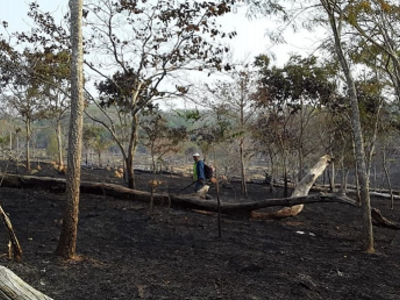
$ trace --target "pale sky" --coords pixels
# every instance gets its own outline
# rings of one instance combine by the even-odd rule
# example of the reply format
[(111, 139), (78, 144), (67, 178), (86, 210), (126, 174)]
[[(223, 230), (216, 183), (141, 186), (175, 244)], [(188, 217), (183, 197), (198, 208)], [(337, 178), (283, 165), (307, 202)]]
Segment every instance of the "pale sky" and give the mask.
[[(276, 25), (269, 21), (265, 18), (257, 20), (248, 20), (245, 14), (247, 9), (243, 8), (238, 10), (238, 12), (225, 15), (218, 19), (223, 26), (223, 31), (227, 32), (235, 30), (238, 35), (233, 39), (229, 43), (233, 57), (233, 63), (252, 63), (255, 56), (264, 53), (270, 54), (274, 53), (276, 57), (276, 61), (271, 62), (275, 65), (283, 66), (289, 58), (290, 54), (295, 53), (310, 54), (315, 45), (316, 41), (315, 34), (301, 33), (303, 34), (292, 34), (288, 33), (286, 36), (287, 44), (273, 46), (265, 35), (266, 29), (272, 30)], [(29, 31), (31, 21), (27, 14), (31, 0), (0, 0), (2, 2), (0, 13), (0, 22), (7, 21), (9, 24), (8, 32), (23, 31)], [(38, 0), (41, 11), (51, 12), (57, 21), (69, 11), (68, 0)], [(213, 81), (214, 76), (225, 76), (216, 74), (208, 78), (206, 73), (202, 74), (198, 72), (190, 75), (190, 82), (196, 82)], [(186, 108), (186, 101), (177, 103), (173, 100), (174, 105), (182, 106)], [(4, 33), (4, 29), (0, 26), (0, 33)], [(86, 88), (92, 89), (91, 85)]]
[[(252, 62), (254, 57), (259, 54), (269, 52), (274, 52), (277, 58), (276, 64), (281, 65), (287, 61), (289, 53), (298, 52), (309, 52), (313, 46), (312, 35), (288, 35), (288, 44), (271, 47), (271, 44), (265, 36), (265, 30), (274, 26), (265, 19), (255, 20), (249, 21), (245, 15), (245, 9), (240, 9), (238, 13), (225, 15), (221, 18), (221, 22), (226, 27), (226, 31), (236, 30), (238, 34), (236, 38), (232, 39), (230, 43), (233, 53), (235, 61), (241, 61)], [(2, 2), (0, 13), (0, 21), (7, 21), (9, 24), (9, 32), (28, 30), (30, 20), (27, 16), (29, 0), (0, 0)], [(65, 14), (68, 10), (68, 0), (37, 0), (42, 11), (48, 11), (56, 15), (61, 16)]]
[[(29, 26), (30, 19), (28, 18), (27, 13), (29, 10), (29, 3), (34, 1), (28, 0), (0, 0), (2, 2), (1, 6), (0, 15), (0, 20), (9, 22), (10, 27), (10, 31), (22, 30), (26, 30)], [(42, 11), (47, 11), (61, 15), (68, 11), (68, 0), (40, 0), (36, 2), (38, 2)]]

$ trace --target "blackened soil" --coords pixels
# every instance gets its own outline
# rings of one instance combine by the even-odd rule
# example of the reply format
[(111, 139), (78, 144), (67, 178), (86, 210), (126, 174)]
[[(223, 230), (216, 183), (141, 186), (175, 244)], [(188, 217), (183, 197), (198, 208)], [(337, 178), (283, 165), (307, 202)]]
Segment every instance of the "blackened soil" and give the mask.
[[(305, 207), (304, 211), (295, 217), (279, 221), (252, 221), (222, 216), (222, 238), (218, 237), (218, 217), (213, 214), (203, 214), (189, 210), (179, 210), (157, 206), (154, 214), (150, 214), (146, 204), (87, 194), (81, 194), (77, 259), (66, 261), (54, 255), (60, 233), (60, 220), (63, 215), (65, 196), (61, 194), (52, 194), (40, 189), (32, 190), (13, 189), (2, 187), (0, 191), (0, 203), (10, 217), (24, 252), (22, 263), (17, 263), (7, 258), (8, 232), (3, 228), (0, 233), (0, 263), (13, 271), (32, 286), (51, 297), (58, 300), (99, 299), (169, 299), (173, 300), (218, 299), (244, 300), (249, 299), (282, 299), (286, 300), (315, 299), (331, 300), (366, 299), (377, 300), (400, 299), (400, 238), (398, 232), (390, 229), (374, 227), (376, 253), (368, 254), (363, 251), (361, 213), (359, 209), (336, 203), (313, 204)], [(222, 188), (222, 202), (264, 199), (277, 196), (269, 193), (266, 187), (259, 185), (249, 185), (249, 199), (240, 199), (240, 188), (231, 183), (230, 188)], [(122, 180), (113, 178), (112, 173), (104, 170), (83, 170), (82, 179), (124, 184)], [(158, 175), (165, 182), (164, 191), (178, 191), (191, 182), (186, 177)], [(396, 203), (393, 211), (387, 200), (373, 199), (373, 206), (380, 208), (384, 216), (398, 222), (400, 203)], [(138, 188), (146, 190), (150, 174), (138, 173), (136, 177)], [(61, 176), (49, 168), (34, 175)]]

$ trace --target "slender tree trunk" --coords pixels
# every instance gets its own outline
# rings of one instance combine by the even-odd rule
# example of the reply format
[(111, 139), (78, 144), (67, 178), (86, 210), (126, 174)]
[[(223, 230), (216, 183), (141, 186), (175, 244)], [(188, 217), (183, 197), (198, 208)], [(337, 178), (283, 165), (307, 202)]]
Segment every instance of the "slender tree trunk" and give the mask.
[(30, 153), (30, 149), (31, 131), (31, 125), (29, 120), (27, 120), (25, 124), (26, 126), (26, 162), (26, 168), (29, 172), (31, 170)]
[(151, 189), (150, 206), (150, 213), (153, 213), (154, 211), (154, 195), (156, 187), (156, 164), (154, 146), (154, 142), (151, 142), (151, 155), (152, 169), (153, 177), (152, 182), (150, 185)]
[(274, 157), (272, 153), (272, 151), (269, 152), (271, 166), (270, 179), (270, 185), (269, 183), (270, 188), (270, 192), (274, 194), (275, 194), (276, 190), (273, 183), (274, 183), (275, 165), (274, 161)]
[(298, 139), (299, 144), (298, 149), (298, 159), (299, 165), (298, 163), (299, 169), (297, 179), (299, 183), (303, 177), (303, 137), (305, 128), (304, 127), (304, 114), (303, 109), (304, 111), (304, 106), (303, 99), (300, 99), (301, 106), (300, 107), (300, 129), (299, 127), (300, 133)]
[(101, 151), (98, 151), (98, 163), (100, 167), (102, 167), (101, 158)]
[(69, 135), (68, 168), (66, 179), (66, 206), (63, 221), (63, 225), (57, 249), (56, 254), (66, 258), (74, 258), (76, 254), (77, 231), (79, 210), (81, 157), (84, 106), (83, 83), (83, 53), (82, 30), (82, 16), (83, 0), (69, 0), (71, 29), (72, 56), (71, 75), (71, 114)]
[(299, 169), (297, 179), (299, 183), (303, 177), (303, 167), (304, 169), (303, 154), (302, 147), (301, 144), (298, 150)]
[(286, 150), (284, 150), (283, 164), (283, 168), (284, 186), (284, 196), (285, 198), (288, 197), (289, 192), (288, 190), (288, 186), (287, 169), (287, 163)]
[(386, 143), (385, 139), (383, 143), (382, 156), (382, 160), (383, 168), (389, 191), (391, 200), (391, 209), (395, 208), (394, 207), (394, 202), (393, 191), (391, 182), (391, 178), (389, 169), (387, 168), (386, 151), (386, 146), (385, 141)]
[(344, 171), (344, 175), (342, 187), (344, 192), (348, 191), (347, 190), (348, 182), (348, 178), (349, 170), (346, 168)]
[(127, 157), (125, 158), (127, 179), (126, 177), (129, 189), (130, 188), (135, 188), (135, 181), (133, 165), (134, 156), (136, 148), (137, 142), (138, 121), (138, 117), (135, 115), (132, 116), (133, 120), (132, 119), (131, 135), (127, 153)]
[(12, 132), (10, 132), (9, 141), (9, 151), (11, 152), (13, 148), (13, 136)]
[(336, 7), (332, 7), (332, 2), (327, 0), (321, 0), (321, 3), (325, 8), (328, 15), (335, 42), (335, 50), (347, 82), (348, 92), (351, 108), (351, 120), (354, 136), (356, 156), (358, 179), (360, 187), (360, 192), (363, 209), (363, 239), (364, 247), (367, 252), (374, 252), (374, 240), (373, 231), (369, 190), (369, 185), (368, 170), (366, 164), (366, 158), (364, 150), (364, 143), (361, 125), (357, 94), (354, 80), (345, 55), (343, 52), (342, 43), (340, 36), (340, 26), (336, 23), (341, 21), (342, 16), (335, 17)]
[(331, 192), (335, 192), (335, 164), (333, 161), (330, 166), (330, 172), (331, 170), (330, 174), (329, 179), (330, 188)]
[[(349, 90), (349, 97), (351, 102), (352, 122), (354, 132), (357, 168), (357, 174), (360, 190), (360, 194), (363, 207), (363, 225), (364, 247), (367, 252), (374, 252), (374, 242), (371, 209), (369, 190), (369, 182), (368, 171), (366, 166), (365, 159), (363, 136), (361, 125), (356, 88), (349, 69), (344, 68)], [(343, 55), (341, 62), (345, 59)]]
[(126, 173), (126, 178), (129, 189), (130, 188), (134, 189), (135, 187), (134, 171), (133, 166), (133, 159), (131, 155), (125, 159), (126, 168), (126, 172), (123, 173)]
[(22, 249), (19, 242), (14, 230), (11, 222), (8, 216), (4, 210), (3, 209), (1, 205), (0, 206), (0, 215), (2, 220), (8, 231), (9, 235), (9, 241), (8, 245), (9, 249), (9, 259), (13, 259), (19, 263), (22, 259)]
[(56, 131), (58, 147), (58, 161), (59, 165), (64, 165), (63, 157), (62, 140), (62, 130), (60, 120), (57, 120)]
[(221, 206), (220, 191), (220, 187), (218, 178), (219, 176), (217, 163), (215, 151), (215, 145), (213, 142), (212, 147), (213, 151), (213, 155), (215, 171), (215, 176), (216, 180), (215, 187), (216, 185), (217, 203), (217, 208), (218, 216), (217, 221), (218, 233), (218, 237), (221, 238), (222, 238), (222, 227)]
[(246, 181), (245, 172), (244, 153), (244, 140), (243, 136), (240, 140), (240, 156), (241, 174), (241, 189), (242, 195), (248, 196), (248, 193)]
[(343, 156), (342, 154), (340, 162), (341, 176), (341, 186), (340, 190), (342, 193), (346, 193), (347, 189), (347, 183), (349, 170), (344, 166)]
[(93, 152), (95, 151), (91, 150), (90, 153), (90, 157), (91, 163), (93, 166), (95, 162), (93, 156)]

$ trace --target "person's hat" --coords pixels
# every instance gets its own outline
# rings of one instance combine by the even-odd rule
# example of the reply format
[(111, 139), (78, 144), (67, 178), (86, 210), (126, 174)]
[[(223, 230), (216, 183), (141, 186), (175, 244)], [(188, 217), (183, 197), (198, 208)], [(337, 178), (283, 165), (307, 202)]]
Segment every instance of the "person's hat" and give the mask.
[(194, 152), (193, 157), (200, 157), (200, 154), (199, 153), (195, 153)]

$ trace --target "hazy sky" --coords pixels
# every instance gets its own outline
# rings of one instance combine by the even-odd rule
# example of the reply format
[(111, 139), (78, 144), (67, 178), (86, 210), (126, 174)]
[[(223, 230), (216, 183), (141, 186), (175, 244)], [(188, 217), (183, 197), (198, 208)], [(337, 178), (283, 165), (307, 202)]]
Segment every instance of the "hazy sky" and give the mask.
[[(227, 31), (236, 30), (238, 34), (237, 37), (230, 42), (231, 47), (235, 60), (251, 62), (254, 56), (267, 51), (273, 51), (277, 57), (277, 64), (283, 64), (288, 58), (288, 53), (297, 52), (303, 52), (312, 46), (311, 35), (308, 38), (303, 35), (288, 35), (288, 44), (271, 47), (271, 44), (265, 36), (265, 31), (267, 28), (271, 29), (272, 24), (267, 22), (266, 19), (249, 21), (245, 15), (245, 9), (241, 9), (238, 13), (226, 15), (221, 18), (221, 21), (224, 25)], [(1, 0), (2, 2), (0, 13), (0, 20), (9, 22), (9, 32), (27, 30), (29, 26), (30, 19), (26, 16), (28, 9), (29, 0)], [(48, 11), (60, 16), (65, 14), (68, 10), (68, 0), (38, 0), (41, 10)]]

